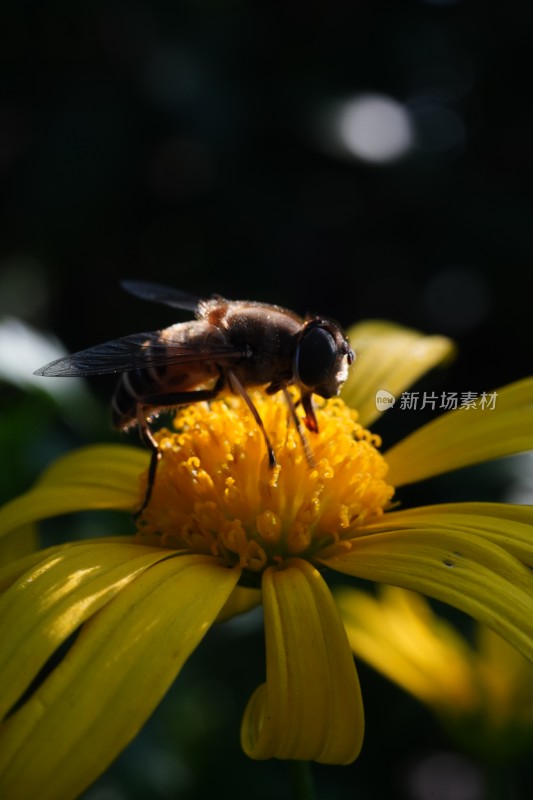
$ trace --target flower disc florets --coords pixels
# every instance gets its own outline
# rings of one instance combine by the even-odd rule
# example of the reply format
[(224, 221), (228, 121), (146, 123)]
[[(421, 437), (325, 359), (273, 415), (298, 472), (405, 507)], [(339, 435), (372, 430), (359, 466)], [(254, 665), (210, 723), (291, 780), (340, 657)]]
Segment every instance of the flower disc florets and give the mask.
[(229, 565), (237, 564), (254, 574), (294, 556), (311, 560), (317, 552), (354, 536), (359, 525), (381, 516), (395, 490), (386, 482), (387, 464), (376, 448), (381, 442), (357, 422), (357, 414), (337, 398), (323, 402), (317, 410), (319, 433), (308, 434), (315, 465), (310, 465), (295, 426), (289, 421), (288, 408), (282, 396), (269, 397), (257, 392), (253, 398), (275, 450), (277, 466), (270, 469), (263, 437), (242, 400), (232, 396), (209, 403), (198, 403), (178, 410), (174, 422), (175, 431), (163, 430), (156, 434), (161, 456), (151, 499), (140, 523), (140, 536), (159, 539), (161, 545), (219, 557)]

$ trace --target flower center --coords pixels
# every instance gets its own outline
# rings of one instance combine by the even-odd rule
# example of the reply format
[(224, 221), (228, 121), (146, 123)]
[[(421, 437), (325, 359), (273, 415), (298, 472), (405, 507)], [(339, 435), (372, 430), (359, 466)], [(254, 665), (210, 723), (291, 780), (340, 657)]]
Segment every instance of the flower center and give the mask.
[(151, 498), (139, 524), (139, 536), (158, 540), (162, 546), (218, 556), (229, 565), (238, 564), (250, 573), (258, 573), (268, 566), (296, 556), (310, 560), (320, 551), (355, 535), (357, 527), (381, 515), (392, 497), (395, 489), (385, 481), (388, 466), (378, 450), (379, 438), (365, 430), (357, 421), (357, 413), (337, 398), (322, 402), (316, 410), (320, 433), (308, 433), (315, 464), (310, 465), (282, 395), (269, 396), (258, 392), (251, 395), (275, 450), (277, 466), (270, 468), (264, 439), (249, 410), (240, 398), (231, 396), (208, 403), (202, 402), (177, 410), (174, 422), (175, 431), (161, 430), (155, 435), (160, 449), (160, 459)]

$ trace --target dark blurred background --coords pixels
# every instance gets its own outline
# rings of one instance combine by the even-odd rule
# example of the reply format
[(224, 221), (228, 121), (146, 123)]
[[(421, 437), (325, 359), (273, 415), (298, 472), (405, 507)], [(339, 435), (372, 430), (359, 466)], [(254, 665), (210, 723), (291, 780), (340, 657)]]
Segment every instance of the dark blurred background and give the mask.
[[(70, 352), (123, 334), (162, 327), (176, 321), (176, 313), (125, 296), (117, 284), (122, 277), (156, 280), (199, 294), (263, 300), (336, 317), (346, 326), (360, 319), (380, 316), (457, 339), (460, 357), (442, 379), (449, 390), (482, 392), (531, 373), (532, 201), (531, 3), (509, 2), (494, 6), (462, 0), (247, 3), (241, 0), (32, 2), (3, 3), (0, 12), (0, 316), (18, 318), (39, 331), (52, 331)], [(71, 402), (62, 415), (20, 378), (10, 380), (8, 369), (1, 384), (1, 442), (12, 468), (2, 476), (2, 499), (25, 487), (54, 453), (91, 438), (86, 410), (74, 421)], [(359, 771), (358, 797), (418, 797), (400, 778), (416, 755), (393, 754), (398, 741), (371, 721), (367, 760), (351, 769)], [(284, 766), (248, 765), (235, 744), (242, 697), (230, 733), (242, 776), (276, 775), (284, 787)], [(96, 380), (90, 386), (98, 401), (98, 437), (109, 435), (102, 411), (112, 384)], [(195, 797), (196, 783), (187, 792), (177, 778), (170, 788), (149, 789), (153, 797)], [(129, 789), (105, 783), (113, 798), (135, 796), (130, 777)], [(28, 375), (46, 360), (35, 355), (17, 364)], [(227, 761), (225, 774), (234, 797), (239, 797), (233, 764)], [(328, 797), (345, 796), (346, 785), (329, 782)], [(385, 773), (379, 764), (380, 741), (392, 760)], [(412, 725), (399, 750), (407, 749), (417, 730)], [(431, 739), (425, 728), (418, 736), (418, 749)], [(14, 339), (0, 338), (4, 358)], [(243, 699), (261, 677), (254, 673)], [(372, 775), (385, 793), (372, 790)]]
[(465, 1), (254, 3), (201, 1), (145, 2), (82, 2), (4, 3), (0, 19), (1, 307), (57, 332), (71, 350), (131, 331), (168, 324), (172, 316), (122, 295), (118, 279), (144, 276), (202, 294), (218, 292), (232, 298), (261, 299), (337, 316), (344, 324), (375, 315), (458, 337), (472, 384), (501, 383), (531, 370), (530, 325), (532, 251), (530, 170), (533, 136), (531, 97), (531, 4), (510, 2), (489, 13), (485, 5)]

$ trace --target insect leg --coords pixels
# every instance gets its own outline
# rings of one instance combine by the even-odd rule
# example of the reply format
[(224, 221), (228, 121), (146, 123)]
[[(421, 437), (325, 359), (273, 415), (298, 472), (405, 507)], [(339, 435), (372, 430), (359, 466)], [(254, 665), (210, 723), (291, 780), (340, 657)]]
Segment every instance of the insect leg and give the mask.
[(149, 466), (147, 486), (143, 502), (139, 509), (134, 513), (134, 521), (140, 517), (147, 506), (151, 497), (153, 487), (155, 480), (157, 466), (160, 456), (158, 445), (149, 427), (145, 411), (147, 408), (145, 405), (137, 404), (137, 423), (142, 441), (146, 445), (150, 452), (150, 462)]
[(203, 390), (196, 390), (188, 392), (181, 392), (169, 393), (158, 395), (152, 395), (143, 398), (143, 405), (153, 408), (156, 407), (174, 407), (192, 404), (198, 402), (214, 399), (219, 394), (224, 382), (219, 379), (216, 385), (213, 389)]
[[(316, 465), (309, 443), (303, 429), (290, 393), (286, 385), (282, 385), (282, 390), (288, 405), (290, 413), (295, 425), (303, 447), (307, 461), (310, 467), (315, 467)], [(305, 409), (304, 396), (301, 399)]]
[(275, 467), (277, 463), (272, 445), (266, 431), (262, 420), (253, 402), (240, 381), (232, 371), (228, 370), (227, 375), (229, 384), (233, 392), (240, 395), (245, 401), (262, 433), (267, 448), (269, 464), (270, 469)]
[(142, 505), (134, 515), (134, 520), (138, 519), (146, 508), (150, 500), (156, 476), (157, 466), (160, 456), (158, 445), (151, 431), (145, 414), (155, 407), (173, 407), (212, 399), (218, 395), (224, 384), (224, 376), (220, 375), (213, 389), (184, 392), (178, 392), (159, 395), (154, 395), (143, 398), (143, 403), (137, 405), (137, 421), (142, 441), (148, 448), (151, 454), (146, 492)]

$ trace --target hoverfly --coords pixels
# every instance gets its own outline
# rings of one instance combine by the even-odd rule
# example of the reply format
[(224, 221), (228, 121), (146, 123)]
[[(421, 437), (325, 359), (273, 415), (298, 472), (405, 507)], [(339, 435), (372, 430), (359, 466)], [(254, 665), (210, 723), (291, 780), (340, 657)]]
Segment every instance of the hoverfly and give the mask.
[(203, 301), (182, 291), (147, 282), (124, 281), (121, 286), (139, 298), (195, 312), (195, 320), (175, 324), (161, 330), (130, 335), (95, 346), (56, 360), (36, 370), (35, 374), (43, 376), (87, 376), (111, 373), (121, 373), (112, 401), (112, 420), (115, 427), (124, 431), (136, 425), (151, 454), (146, 495), (137, 516), (147, 507), (156, 475), (159, 452), (149, 424), (162, 408), (179, 406), (215, 398), (226, 388), (243, 397), (264, 437), (270, 468), (276, 465), (274, 450), (259, 414), (246, 389), (264, 386), (267, 395), (283, 392), (309, 462), (314, 462), (288, 387), (293, 384), (300, 390), (300, 401), (305, 415), (303, 421), (309, 431), (319, 431), (312, 399), (313, 393), (327, 399), (338, 394), (355, 356), (345, 335), (337, 322), (321, 317), (302, 318), (293, 312), (278, 306), (249, 301), (230, 301), (217, 296)]

